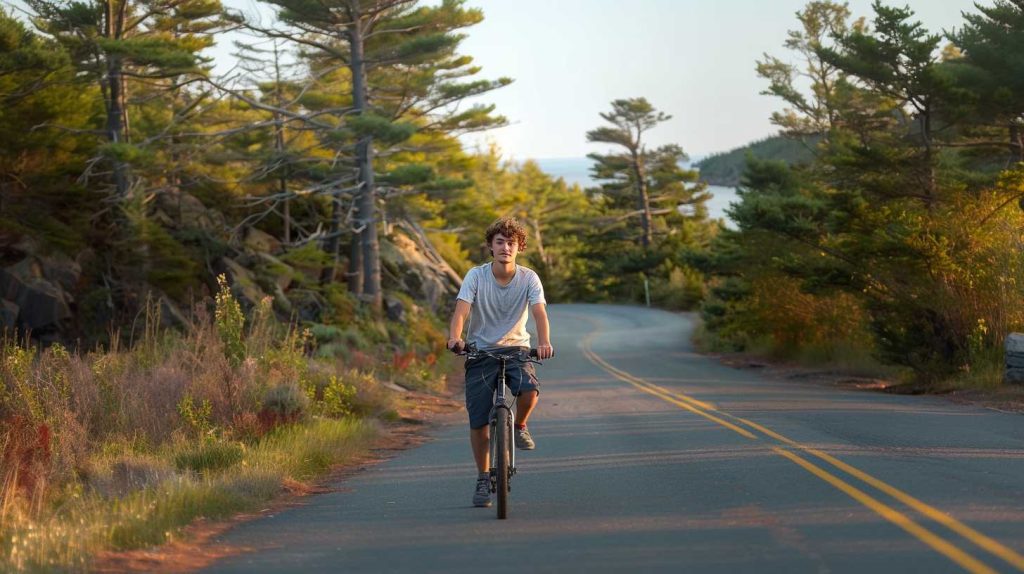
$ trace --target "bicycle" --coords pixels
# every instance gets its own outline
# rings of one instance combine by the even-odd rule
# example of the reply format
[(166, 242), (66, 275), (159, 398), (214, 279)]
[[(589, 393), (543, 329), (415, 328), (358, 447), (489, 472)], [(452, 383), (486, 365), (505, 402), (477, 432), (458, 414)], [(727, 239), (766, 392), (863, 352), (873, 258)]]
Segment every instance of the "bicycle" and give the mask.
[(513, 360), (526, 363), (542, 364), (537, 358), (537, 350), (496, 353), (490, 351), (477, 349), (471, 344), (455, 354), (464, 355), (469, 359), (489, 357), (497, 360), (502, 364), (495, 390), (494, 402), (489, 416), (490, 426), (490, 464), (489, 471), (492, 493), (496, 493), (497, 519), (506, 519), (508, 514), (508, 506), (511, 487), (511, 480), (517, 471), (515, 464), (515, 452), (513, 437), (513, 424), (514, 420), (512, 408), (506, 401), (506, 380), (505, 375), (507, 362)]

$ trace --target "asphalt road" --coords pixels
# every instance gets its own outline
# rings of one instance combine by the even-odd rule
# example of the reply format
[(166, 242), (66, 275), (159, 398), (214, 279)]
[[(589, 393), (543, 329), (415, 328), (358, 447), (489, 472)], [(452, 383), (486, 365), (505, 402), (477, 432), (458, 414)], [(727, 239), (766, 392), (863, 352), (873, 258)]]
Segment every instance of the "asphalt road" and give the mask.
[(347, 480), (341, 491), (309, 498), (305, 505), (237, 527), (220, 540), (252, 550), (213, 564), (210, 572), (872, 572), (1013, 572), (1024, 568), (1024, 417), (950, 403), (940, 398), (895, 396), (766, 379), (755, 372), (736, 370), (694, 353), (689, 343), (692, 320), (682, 315), (631, 307), (568, 305), (550, 307), (557, 358), (538, 368), (542, 384), (541, 403), (530, 425), (538, 447), (519, 456), (509, 520), (496, 521), (494, 510), (470, 507), (475, 476), (464, 419), (432, 429), (432, 441)]

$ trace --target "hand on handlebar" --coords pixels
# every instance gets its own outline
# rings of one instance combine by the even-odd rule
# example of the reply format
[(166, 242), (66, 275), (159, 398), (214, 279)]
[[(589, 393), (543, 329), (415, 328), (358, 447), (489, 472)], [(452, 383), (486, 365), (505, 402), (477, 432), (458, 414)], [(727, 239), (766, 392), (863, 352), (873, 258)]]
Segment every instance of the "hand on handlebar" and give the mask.
[(456, 354), (463, 354), (466, 349), (466, 344), (462, 339), (454, 338), (450, 338), (448, 341), (447, 348), (451, 351)]

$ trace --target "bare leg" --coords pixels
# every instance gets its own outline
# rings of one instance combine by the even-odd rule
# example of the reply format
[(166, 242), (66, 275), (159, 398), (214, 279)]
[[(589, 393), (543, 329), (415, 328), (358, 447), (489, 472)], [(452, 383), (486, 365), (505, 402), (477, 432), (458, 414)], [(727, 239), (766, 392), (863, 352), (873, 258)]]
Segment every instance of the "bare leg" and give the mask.
[(477, 429), (470, 429), (471, 445), (474, 457), (479, 473), (485, 473), (489, 472), (489, 424)]
[(529, 392), (521, 393), (517, 399), (517, 404), (515, 425), (526, 425), (529, 417), (538, 402), (539, 391), (534, 390)]

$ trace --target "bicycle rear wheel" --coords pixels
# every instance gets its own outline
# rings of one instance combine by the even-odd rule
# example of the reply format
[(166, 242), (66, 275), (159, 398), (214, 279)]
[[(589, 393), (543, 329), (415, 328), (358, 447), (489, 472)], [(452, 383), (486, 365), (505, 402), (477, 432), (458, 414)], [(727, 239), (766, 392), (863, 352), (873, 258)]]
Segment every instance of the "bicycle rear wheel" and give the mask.
[(496, 471), (497, 503), (497, 519), (503, 519), (507, 518), (510, 490), (510, 450), (512, 442), (512, 426), (511, 413), (506, 409), (500, 409), (495, 430), (496, 435), (495, 462)]

